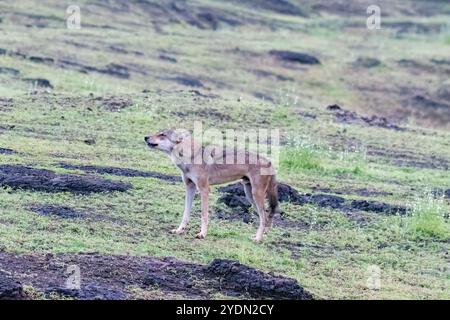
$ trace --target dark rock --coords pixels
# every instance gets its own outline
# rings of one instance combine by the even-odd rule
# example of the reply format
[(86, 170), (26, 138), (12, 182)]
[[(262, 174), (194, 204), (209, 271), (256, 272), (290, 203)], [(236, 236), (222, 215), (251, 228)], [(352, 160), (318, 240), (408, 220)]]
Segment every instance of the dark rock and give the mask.
[(7, 51), (6, 49), (0, 48), (0, 55), (6, 55)]
[(268, 52), (271, 55), (282, 61), (289, 62), (304, 64), (313, 65), (320, 64), (320, 62), (317, 58), (313, 56), (308, 54), (290, 51), (276, 50), (272, 50)]

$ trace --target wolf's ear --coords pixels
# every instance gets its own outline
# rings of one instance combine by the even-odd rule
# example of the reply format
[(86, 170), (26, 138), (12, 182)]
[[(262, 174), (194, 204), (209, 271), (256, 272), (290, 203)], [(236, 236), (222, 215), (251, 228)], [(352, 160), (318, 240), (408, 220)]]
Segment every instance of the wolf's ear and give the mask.
[(191, 135), (189, 131), (187, 130), (181, 130), (177, 132), (177, 136), (176, 141), (177, 143), (181, 143), (184, 140), (190, 137)]

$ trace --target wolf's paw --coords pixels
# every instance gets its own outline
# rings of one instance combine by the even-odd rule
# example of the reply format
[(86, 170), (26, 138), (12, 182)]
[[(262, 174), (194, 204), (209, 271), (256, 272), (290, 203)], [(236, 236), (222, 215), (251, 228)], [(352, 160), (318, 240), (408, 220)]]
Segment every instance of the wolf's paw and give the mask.
[(205, 239), (206, 236), (207, 235), (201, 232), (197, 234), (196, 237), (198, 239)]
[(183, 233), (184, 233), (185, 229), (183, 228), (176, 228), (178, 229), (173, 229), (169, 232), (173, 233), (171, 234), (175, 234), (179, 235)]
[(262, 241), (262, 237), (260, 235), (259, 237), (256, 235), (255, 235), (251, 237), (251, 241), (252, 240), (257, 243), (261, 242)]

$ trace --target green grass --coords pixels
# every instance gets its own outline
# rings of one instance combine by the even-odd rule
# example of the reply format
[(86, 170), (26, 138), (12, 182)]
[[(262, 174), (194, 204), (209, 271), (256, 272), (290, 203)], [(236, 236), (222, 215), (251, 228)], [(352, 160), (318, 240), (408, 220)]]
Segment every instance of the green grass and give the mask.
[(430, 238), (435, 238), (440, 240), (447, 241), (450, 239), (450, 225), (449, 221), (450, 207), (442, 197), (437, 197), (430, 193), (417, 199), (410, 210), (407, 224), (409, 232), (417, 239)]
[[(346, 212), (308, 205), (280, 204), (289, 224), (274, 227), (261, 245), (250, 240), (256, 229), (256, 225), (218, 219), (215, 212), (219, 195), (215, 187), (211, 191), (211, 220), (209, 236), (203, 241), (193, 239), (200, 225), (199, 200), (195, 200), (191, 226), (186, 234), (178, 237), (168, 232), (180, 223), (183, 210), (184, 186), (150, 178), (105, 175), (101, 177), (132, 183), (133, 189), (125, 193), (78, 195), (67, 193), (52, 194), (0, 188), (0, 250), (28, 254), (97, 252), (105, 254), (168, 256), (199, 263), (207, 263), (216, 258), (237, 259), (255, 268), (292, 277), (318, 298), (349, 299), (449, 299), (448, 280), (448, 200), (429, 196), (417, 197), (417, 190), (448, 189), (449, 173), (436, 159), (450, 160), (448, 124), (430, 125), (431, 117), (404, 113), (402, 102), (410, 96), (397, 93), (436, 92), (446, 75), (444, 68), (430, 72), (399, 68), (397, 61), (407, 58), (426, 64), (432, 59), (448, 59), (448, 33), (438, 37), (422, 34), (397, 37), (394, 32), (367, 33), (366, 28), (348, 27), (348, 23), (359, 19), (326, 14), (308, 19), (242, 8), (219, 1), (201, 0), (202, 4), (250, 12), (268, 23), (236, 26), (221, 26), (216, 32), (178, 24), (166, 24), (157, 32), (149, 24), (152, 18), (136, 7), (121, 16), (104, 8), (96, 16), (94, 6), (84, 11), (83, 22), (98, 26), (70, 32), (53, 22), (52, 28), (28, 28), (7, 15), (13, 12), (61, 16), (64, 10), (56, 1), (0, 3), (0, 11), (7, 13), (2, 24), (1, 48), (57, 58), (70, 57), (89, 65), (100, 67), (112, 62), (133, 67), (129, 80), (93, 73), (86, 74), (52, 65), (39, 64), (14, 56), (0, 56), (0, 67), (15, 67), (25, 77), (45, 77), (54, 85), (54, 89), (31, 94), (25, 81), (0, 74), (0, 147), (16, 150), (17, 155), (0, 154), (0, 164), (20, 164), (67, 173), (84, 173), (60, 168), (59, 163), (123, 167), (176, 175), (179, 171), (164, 154), (150, 151), (144, 146), (143, 137), (150, 132), (169, 127), (192, 129), (193, 121), (201, 121), (205, 129), (229, 129), (278, 128), (281, 133), (279, 180), (305, 193), (314, 193), (319, 188), (349, 199), (377, 201), (412, 208), (407, 217), (387, 216), (364, 212)], [(338, 123), (326, 106), (336, 103), (361, 115), (393, 115), (402, 124), (413, 118), (405, 131)], [(322, 61), (320, 66), (287, 66), (266, 56), (270, 49), (286, 49), (314, 54)], [(53, 204), (73, 207), (86, 213), (87, 219), (73, 220), (38, 215), (28, 209), (32, 204)], [(133, 105), (118, 112), (109, 111), (98, 97), (113, 96), (131, 99)], [(203, 88), (185, 87), (165, 78), (180, 74), (196, 76), (205, 84)], [(367, 288), (367, 269), (374, 265), (381, 269), (382, 287), (375, 291)], [(352, 67), (357, 57), (380, 58), (384, 67), (368, 70)], [(111, 44), (122, 44), (126, 49), (143, 51), (141, 56), (110, 51)], [(448, 16), (418, 18), (423, 24), (448, 23)], [(164, 62), (157, 57), (162, 50), (177, 57), (178, 63)], [(402, 11), (395, 11), (395, 21), (415, 21), (416, 17), (403, 15)], [(272, 96), (274, 103), (255, 99), (255, 91)], [(130, 288), (142, 297), (155, 295), (144, 288)], [(274, 75), (256, 76), (254, 70), (271, 71)], [(78, 48), (67, 42), (74, 41), (91, 45)], [(27, 287), (35, 298), (43, 298), (39, 292)], [(12, 106), (7, 106), (2, 97), (12, 98)], [(192, 89), (214, 97), (199, 97)], [(203, 111), (217, 109), (219, 117)], [(88, 138), (96, 140), (93, 146), (83, 142)], [(404, 166), (400, 160), (418, 162)], [(113, 24), (111, 30), (99, 26)], [(276, 75), (294, 80), (279, 80)], [(421, 162), (435, 166), (421, 167)], [(89, 1), (80, 1), (82, 7)]]
[(311, 148), (307, 147), (299, 148), (289, 149), (282, 153), (280, 163), (281, 169), (298, 171), (305, 170), (321, 170), (322, 168), (320, 160), (319, 153), (315, 150)]

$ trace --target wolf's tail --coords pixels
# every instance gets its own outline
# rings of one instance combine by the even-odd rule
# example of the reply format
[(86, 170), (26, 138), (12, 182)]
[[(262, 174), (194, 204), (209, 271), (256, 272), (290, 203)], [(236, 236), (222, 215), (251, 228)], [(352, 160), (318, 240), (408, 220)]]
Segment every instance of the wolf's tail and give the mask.
[(272, 175), (270, 180), (269, 183), (267, 191), (267, 196), (269, 203), (269, 219), (272, 219), (275, 214), (277, 213), (281, 213), (281, 210), (279, 209), (278, 192), (278, 183), (277, 183), (275, 174), (273, 175)]

